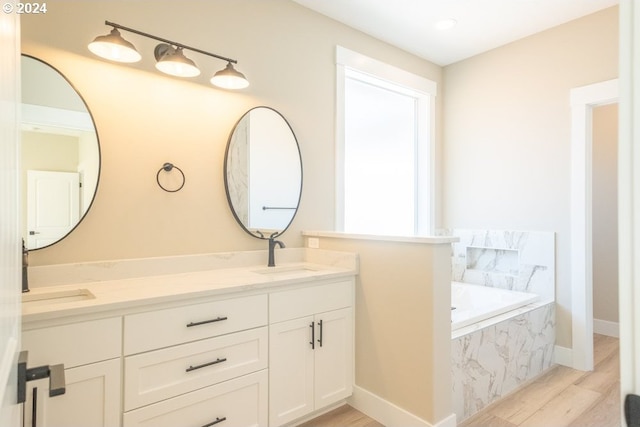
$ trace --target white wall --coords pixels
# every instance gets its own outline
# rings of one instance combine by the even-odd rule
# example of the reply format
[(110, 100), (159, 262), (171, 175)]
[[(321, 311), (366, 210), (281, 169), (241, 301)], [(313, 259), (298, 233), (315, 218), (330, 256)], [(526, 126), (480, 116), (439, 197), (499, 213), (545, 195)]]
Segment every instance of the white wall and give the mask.
[[(167, 0), (81, 2), (53, 0), (46, 15), (23, 16), (23, 51), (49, 62), (67, 76), (85, 100), (96, 122), (102, 151), (102, 168), (97, 197), (89, 214), (73, 233), (60, 243), (32, 254), (33, 265), (266, 248), (267, 243), (246, 235), (236, 223), (227, 205), (223, 182), (223, 158), (227, 139), (236, 121), (249, 109), (263, 104), (277, 109), (288, 120), (297, 136), (302, 153), (304, 180), (300, 211), (282, 239), (289, 248), (302, 245), (301, 229), (334, 229), (335, 46), (338, 44), (441, 83), (441, 68), (287, 0), (248, 0), (182, 1), (178, 4)], [(123, 32), (124, 37), (134, 43), (145, 59), (135, 66), (113, 64), (95, 57), (85, 47), (95, 36), (109, 33), (106, 20), (237, 59), (239, 68), (252, 83), (247, 89), (235, 93), (217, 89), (208, 84), (209, 75), (225, 66), (225, 62), (195, 54), (188, 54), (204, 71), (199, 85), (156, 73), (153, 62), (154, 41)], [(186, 175), (185, 187), (177, 193), (166, 193), (157, 186), (154, 176), (166, 161), (180, 167)]]
[(559, 345), (571, 348), (570, 217), (570, 140), (571, 118), (569, 94), (572, 88), (615, 78), (618, 74), (618, 8), (614, 7), (543, 32), (447, 67), (444, 71), (444, 137), (445, 141), (443, 173), (444, 228), (505, 229), (556, 232), (556, 266), (557, 340)]
[(617, 174), (618, 103), (593, 108), (593, 137), (592, 141), (593, 159), (593, 221), (593, 314), (595, 319), (618, 323), (618, 223)]

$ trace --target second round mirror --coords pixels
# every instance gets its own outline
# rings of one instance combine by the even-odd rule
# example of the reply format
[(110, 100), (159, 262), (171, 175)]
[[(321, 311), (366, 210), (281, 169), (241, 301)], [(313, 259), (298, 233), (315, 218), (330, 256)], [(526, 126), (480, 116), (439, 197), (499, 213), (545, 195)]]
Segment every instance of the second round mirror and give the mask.
[(227, 197), (234, 216), (243, 229), (255, 237), (262, 238), (276, 237), (283, 233), (291, 223), (297, 211), (300, 199), (302, 186), (302, 164), (298, 143), (290, 126), (281, 114), (269, 107), (256, 107), (244, 114), (233, 129), (228, 142), (225, 159), (224, 174)]

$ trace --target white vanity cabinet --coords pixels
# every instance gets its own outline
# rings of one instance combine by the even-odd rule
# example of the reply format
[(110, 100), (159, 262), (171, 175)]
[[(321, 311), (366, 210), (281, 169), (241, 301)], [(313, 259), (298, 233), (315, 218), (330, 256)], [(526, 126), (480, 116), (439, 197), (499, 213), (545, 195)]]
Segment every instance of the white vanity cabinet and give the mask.
[(28, 351), (28, 368), (63, 363), (65, 367), (65, 377), (66, 387), (65, 394), (49, 398), (49, 379), (44, 379), (27, 382), (27, 400), (25, 404), (23, 426), (52, 427), (112, 427), (120, 425), (120, 391), (121, 365), (120, 361), (122, 336), (121, 318), (117, 317), (49, 327), (24, 330), (22, 336), (22, 349)]
[(126, 315), (124, 319), (124, 427), (195, 425), (213, 425), (243, 427), (267, 425), (268, 397), (267, 381), (268, 351), (268, 335), (267, 294), (262, 294)]
[(276, 427), (290, 422), (347, 397), (352, 394), (353, 374), (353, 280), (348, 280), (322, 285), (271, 293), (270, 298), (270, 315), (269, 338), (270, 357), (269, 372), (269, 427)]
[[(353, 335), (354, 273), (350, 270), (312, 265), (308, 268), (274, 270), (273, 276), (243, 268), (198, 271), (194, 273), (83, 284), (96, 298), (52, 305), (29, 305), (23, 312), (23, 349), (29, 351), (28, 367), (65, 364), (66, 394), (49, 398), (49, 379), (29, 381), (23, 426), (52, 427), (167, 427), (185, 426), (252, 427), (273, 427), (300, 422), (305, 416), (339, 402), (352, 394), (354, 354)], [(66, 291), (65, 285), (44, 290), (33, 289), (34, 295)], [(32, 410), (35, 406), (36, 422), (32, 424)]]

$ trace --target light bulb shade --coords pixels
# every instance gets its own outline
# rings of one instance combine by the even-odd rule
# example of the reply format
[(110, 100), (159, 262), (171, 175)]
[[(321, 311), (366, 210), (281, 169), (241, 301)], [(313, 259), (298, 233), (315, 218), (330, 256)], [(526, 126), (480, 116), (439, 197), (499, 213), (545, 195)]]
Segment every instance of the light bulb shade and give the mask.
[(194, 77), (199, 75), (200, 71), (194, 62), (185, 56), (184, 56), (182, 48), (174, 48), (165, 44), (159, 44), (155, 50), (156, 58), (158, 61), (156, 64), (156, 68), (160, 71), (167, 74), (179, 77)]
[(102, 58), (118, 62), (131, 63), (141, 61), (141, 56), (137, 51), (133, 44), (124, 39), (116, 28), (113, 28), (110, 34), (96, 37), (88, 46), (88, 49), (93, 53)]
[(218, 87), (229, 89), (241, 89), (245, 88), (249, 86), (249, 82), (243, 74), (234, 68), (231, 62), (229, 62), (226, 67), (226, 68), (215, 73), (215, 74), (210, 80), (212, 84)]

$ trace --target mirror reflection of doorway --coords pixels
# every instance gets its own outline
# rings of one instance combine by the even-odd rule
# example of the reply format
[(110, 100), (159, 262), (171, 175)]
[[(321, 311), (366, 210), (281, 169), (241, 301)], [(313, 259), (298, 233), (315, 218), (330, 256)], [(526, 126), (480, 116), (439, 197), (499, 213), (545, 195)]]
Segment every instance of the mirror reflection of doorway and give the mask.
[(80, 214), (80, 197), (79, 172), (60, 172), (27, 170), (27, 244), (29, 248), (37, 249), (48, 245), (54, 242), (71, 231), (78, 221)]

